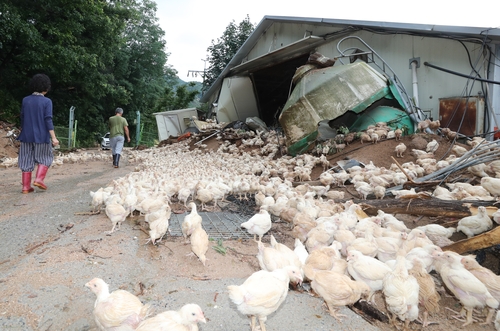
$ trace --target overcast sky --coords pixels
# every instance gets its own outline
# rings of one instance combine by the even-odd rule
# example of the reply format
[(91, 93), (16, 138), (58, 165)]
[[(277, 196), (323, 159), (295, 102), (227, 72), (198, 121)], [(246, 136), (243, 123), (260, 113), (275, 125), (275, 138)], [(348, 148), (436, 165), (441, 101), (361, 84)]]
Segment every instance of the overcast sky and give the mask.
[(268, 0), (255, 0), (242, 2), (225, 0), (156, 0), (158, 7), (157, 15), (160, 25), (165, 32), (165, 37), (167, 44), (167, 50), (170, 54), (167, 63), (173, 66), (178, 72), (178, 76), (185, 81), (202, 81), (201, 76), (195, 77), (187, 76), (189, 70), (203, 71), (207, 54), (207, 48), (222, 35), (226, 28), (233, 20), (238, 24), (248, 15), (251, 22), (255, 24), (260, 22), (264, 16), (285, 16), (376, 21), (483, 27), (500, 27), (500, 9), (498, 5), (499, 0), (485, 0), (478, 2), (469, 2), (430, 0), (409, 1), (401, 0), (382, 0), (329, 1), (310, 3), (306, 1), (290, 0), (286, 1)]

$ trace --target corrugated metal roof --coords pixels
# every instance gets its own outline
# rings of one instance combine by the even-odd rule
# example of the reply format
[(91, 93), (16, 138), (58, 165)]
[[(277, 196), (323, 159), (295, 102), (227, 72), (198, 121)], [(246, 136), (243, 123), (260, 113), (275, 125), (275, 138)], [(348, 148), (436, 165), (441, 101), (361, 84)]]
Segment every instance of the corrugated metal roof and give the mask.
[(304, 53), (304, 49), (308, 50), (326, 42), (324, 38), (313, 36), (309, 36), (305, 38), (297, 41), (286, 46), (282, 47), (275, 51), (271, 52), (250, 60), (234, 67), (230, 68), (231, 74), (240, 74), (250, 69), (257, 70), (275, 65), (275, 61), (283, 62), (283, 61)]
[[(248, 70), (251, 65), (263, 65), (258, 61), (244, 65), (244, 60), (262, 35), (275, 23), (311, 24), (338, 27), (373, 30), (378, 32), (395, 33), (411, 33), (417, 35), (433, 37), (445, 36), (455, 38), (469, 38), (482, 39), (487, 38), (489, 42), (500, 44), (500, 28), (450, 26), (426, 24), (399, 23), (334, 19), (322, 18), (300, 17), (274, 16), (264, 16), (253, 32), (245, 42), (209, 89), (202, 97), (200, 102), (207, 102), (212, 94), (217, 91), (224, 77), (238, 73), (240, 71), (234, 69), (241, 65), (240, 69)], [(269, 54), (278, 54), (281, 48)], [(261, 57), (264, 62), (272, 58)], [(316, 46), (313, 42), (309, 47), (313, 48)]]

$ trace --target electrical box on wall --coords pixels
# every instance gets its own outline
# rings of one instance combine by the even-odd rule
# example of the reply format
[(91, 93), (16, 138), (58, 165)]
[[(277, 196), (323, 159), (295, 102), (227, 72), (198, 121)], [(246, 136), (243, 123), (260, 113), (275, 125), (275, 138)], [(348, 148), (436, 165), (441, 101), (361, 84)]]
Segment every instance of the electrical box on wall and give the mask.
[(440, 98), (439, 101), (439, 116), (441, 127), (445, 128), (445, 127), (467, 136), (479, 135), (484, 133), (484, 97), (471, 96), (469, 97), (462, 97)]

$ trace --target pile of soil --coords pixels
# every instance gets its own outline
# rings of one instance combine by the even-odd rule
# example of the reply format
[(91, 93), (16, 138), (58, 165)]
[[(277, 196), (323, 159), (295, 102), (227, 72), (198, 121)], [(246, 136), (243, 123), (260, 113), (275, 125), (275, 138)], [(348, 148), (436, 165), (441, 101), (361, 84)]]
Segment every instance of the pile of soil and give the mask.
[(18, 156), (18, 152), (20, 144), (16, 139), (20, 132), (14, 125), (6, 122), (0, 121), (0, 162), (5, 158), (14, 158)]

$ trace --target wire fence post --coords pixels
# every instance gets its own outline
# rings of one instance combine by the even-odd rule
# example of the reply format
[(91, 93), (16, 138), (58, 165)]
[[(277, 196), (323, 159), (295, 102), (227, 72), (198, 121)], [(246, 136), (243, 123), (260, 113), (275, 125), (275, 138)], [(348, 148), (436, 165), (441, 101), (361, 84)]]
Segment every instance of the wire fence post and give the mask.
[(69, 123), (68, 142), (68, 148), (69, 150), (72, 146), (73, 131), (74, 113), (75, 107), (73, 106), (70, 107), (69, 119)]
[(141, 132), (140, 127), (141, 123), (140, 118), (140, 111), (136, 111), (136, 146), (138, 146), (140, 142), (140, 134)]
[(73, 140), (72, 138), (72, 147), (74, 148), (76, 146), (76, 142), (77, 128), (77, 120), (74, 120), (74, 128), (72, 136)]

